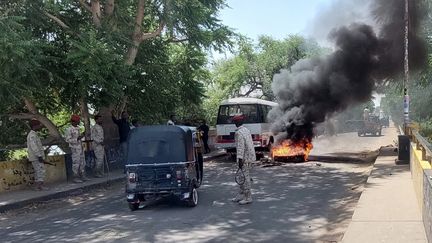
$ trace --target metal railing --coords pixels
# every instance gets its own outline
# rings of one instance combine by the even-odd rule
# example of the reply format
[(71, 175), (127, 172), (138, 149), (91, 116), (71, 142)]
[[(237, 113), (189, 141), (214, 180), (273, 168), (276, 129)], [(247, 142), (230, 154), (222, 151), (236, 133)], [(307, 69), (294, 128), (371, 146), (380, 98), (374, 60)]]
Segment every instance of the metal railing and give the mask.
[(407, 130), (407, 134), (410, 138), (410, 140), (416, 144), (416, 149), (421, 151), (422, 153), (422, 160), (428, 161), (430, 164), (432, 161), (432, 155), (431, 144), (422, 136), (421, 136), (417, 130), (413, 128), (408, 126), (406, 130)]

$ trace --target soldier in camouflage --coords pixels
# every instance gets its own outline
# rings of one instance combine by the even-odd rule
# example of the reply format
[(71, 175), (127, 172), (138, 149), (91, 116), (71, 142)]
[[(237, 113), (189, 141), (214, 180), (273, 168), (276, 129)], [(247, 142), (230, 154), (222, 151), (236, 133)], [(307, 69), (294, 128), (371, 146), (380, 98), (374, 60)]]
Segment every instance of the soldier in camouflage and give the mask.
[(251, 163), (255, 161), (256, 159), (255, 151), (250, 131), (245, 127), (243, 125), (244, 119), (244, 115), (235, 115), (232, 120), (235, 124), (237, 128), (235, 134), (235, 141), (237, 153), (237, 162), (240, 169), (244, 175), (244, 183), (240, 184), (240, 189), (238, 194), (232, 201), (237, 202), (241, 205), (244, 205), (252, 203), (251, 185), (250, 170)]
[(82, 146), (81, 140), (84, 136), (84, 134), (80, 133), (80, 129), (78, 126), (80, 123), (80, 117), (77, 115), (71, 115), (71, 126), (66, 129), (65, 135), (65, 139), (71, 149), (72, 157), (73, 182), (77, 183), (81, 183), (84, 181), (89, 180), (85, 174), (85, 159), (84, 152)]
[(93, 140), (92, 145), (96, 159), (95, 172), (95, 177), (103, 177), (103, 164), (105, 155), (104, 146), (104, 133), (102, 125), (102, 119), (101, 115), (97, 115), (96, 114), (95, 119), (96, 124), (92, 127), (91, 132), (91, 139)]
[(45, 155), (43, 146), (41, 141), (36, 131), (42, 130), (43, 126), (39, 121), (35, 120), (31, 120), (29, 123), (31, 130), (28, 134), (27, 139), (28, 160), (32, 163), (35, 173), (35, 190), (44, 190), (49, 189), (44, 186), (45, 168), (44, 161), (45, 163)]

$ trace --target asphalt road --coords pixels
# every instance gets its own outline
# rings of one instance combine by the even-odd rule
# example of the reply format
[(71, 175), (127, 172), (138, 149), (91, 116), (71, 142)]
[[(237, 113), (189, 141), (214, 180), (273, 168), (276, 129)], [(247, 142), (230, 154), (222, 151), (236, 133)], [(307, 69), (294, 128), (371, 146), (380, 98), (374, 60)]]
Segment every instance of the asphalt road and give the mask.
[[(122, 184), (78, 196), (53, 201), (0, 215), (0, 242), (188, 242), (337, 242), (341, 240), (353, 215), (353, 211), (372, 167), (369, 163), (332, 163), (310, 162), (269, 167), (264, 167), (258, 164), (252, 169), (254, 202), (250, 205), (240, 206), (230, 201), (237, 189), (234, 179), (235, 166), (225, 158), (205, 163), (205, 182), (199, 190), (199, 205), (194, 208), (188, 208), (166, 200), (153, 203), (144, 208), (131, 213), (126, 203)], [(357, 133), (341, 134), (336, 137), (322, 137), (315, 140), (313, 153), (340, 155), (347, 154), (364, 156), (365, 152), (377, 150), (381, 146), (392, 144), (397, 135), (396, 130), (387, 128), (380, 137), (357, 137)]]
[(382, 128), (382, 136), (370, 136), (372, 135), (358, 137), (356, 132), (340, 134), (336, 136), (329, 137), (325, 136), (321, 136), (313, 140), (314, 147), (311, 153), (313, 155), (338, 155), (343, 156), (352, 154), (355, 155), (361, 154), (365, 152), (377, 150), (383, 146), (394, 145), (398, 138), (397, 128), (393, 127), (388, 128)]
[(118, 184), (106, 189), (78, 196), (53, 201), (0, 215), (0, 242), (186, 242), (332, 242), (340, 240), (349, 223), (363, 186), (371, 169), (371, 164), (327, 163), (311, 162), (270, 167), (255, 166), (252, 171), (254, 204), (241, 206), (230, 201), (237, 189), (233, 176), (235, 171), (234, 165), (221, 158), (216, 161), (208, 162), (205, 167), (206, 176), (204, 185), (199, 189), (199, 205), (194, 208), (187, 208), (168, 201), (160, 201), (134, 212), (130, 211), (126, 203), (122, 185)]

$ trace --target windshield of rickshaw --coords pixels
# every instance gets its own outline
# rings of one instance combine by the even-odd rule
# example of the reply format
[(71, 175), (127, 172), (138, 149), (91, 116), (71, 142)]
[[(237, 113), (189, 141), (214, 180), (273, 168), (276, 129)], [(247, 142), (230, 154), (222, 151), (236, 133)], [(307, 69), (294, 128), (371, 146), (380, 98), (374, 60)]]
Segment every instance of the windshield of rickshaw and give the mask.
[(186, 133), (183, 131), (169, 128), (168, 130), (149, 129), (142, 131), (138, 131), (131, 133), (128, 142), (128, 147), (127, 164), (151, 164), (160, 163), (183, 162), (189, 161), (191, 152), (188, 150), (193, 150), (193, 146), (190, 145), (192, 141), (190, 132)]

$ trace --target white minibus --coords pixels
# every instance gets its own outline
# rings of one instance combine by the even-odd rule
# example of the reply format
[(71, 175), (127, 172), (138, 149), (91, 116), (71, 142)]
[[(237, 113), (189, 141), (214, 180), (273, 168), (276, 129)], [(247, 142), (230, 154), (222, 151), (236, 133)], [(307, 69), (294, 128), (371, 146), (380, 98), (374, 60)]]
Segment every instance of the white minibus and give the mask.
[(250, 130), (257, 155), (262, 155), (262, 152), (269, 150), (269, 144), (273, 142), (273, 138), (270, 132), (270, 124), (267, 120), (267, 113), (274, 107), (279, 105), (277, 103), (265, 100), (253, 98), (231, 98), (233, 99), (224, 100), (219, 107), (216, 127), (217, 137), (215, 146), (220, 149), (225, 149), (229, 153), (235, 153), (235, 145), (234, 136), (236, 128), (232, 121), (232, 117), (237, 114), (243, 114), (245, 117), (244, 126)]

